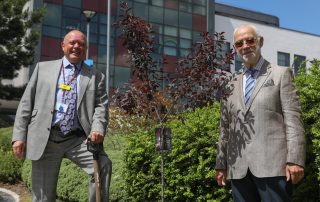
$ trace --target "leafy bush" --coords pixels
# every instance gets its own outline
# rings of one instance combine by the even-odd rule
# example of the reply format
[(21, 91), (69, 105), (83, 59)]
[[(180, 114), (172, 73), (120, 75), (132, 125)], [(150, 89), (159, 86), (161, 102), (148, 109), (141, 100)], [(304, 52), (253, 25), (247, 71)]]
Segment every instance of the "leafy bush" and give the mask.
[(311, 65), (308, 69), (301, 67), (298, 75), (295, 80), (298, 90), (301, 104), (302, 108), (302, 116), (305, 129), (306, 138), (307, 142), (306, 175), (305, 179), (299, 185), (295, 187), (294, 201), (319, 201), (320, 171), (320, 104), (320, 61), (314, 60)]
[(21, 179), (20, 177), (21, 175), (21, 168), (23, 161), (19, 160), (18, 159), (14, 157), (12, 150), (11, 144), (11, 140), (12, 128), (0, 128), (0, 163), (0, 181), (13, 183)]
[[(71, 201), (84, 202), (88, 201), (88, 192), (89, 176), (83, 171), (73, 163), (69, 160), (65, 159), (62, 162), (60, 171), (59, 176), (57, 188), (57, 198), (61, 200), (66, 202)], [(25, 184), (31, 189), (32, 182), (31, 177), (31, 161), (26, 160), (23, 166), (22, 178)]]
[[(172, 150), (164, 155), (165, 199), (169, 201), (232, 201), (229, 187), (226, 189), (217, 186), (215, 179), (215, 167), (216, 146), (219, 134), (218, 130), (219, 126), (219, 106), (216, 102), (215, 106), (210, 106), (187, 113), (171, 121), (166, 125), (172, 129)], [(124, 155), (126, 188), (131, 201), (153, 201), (161, 199), (161, 155), (155, 151), (155, 146), (154, 129), (147, 132), (140, 132), (129, 137), (129, 142)]]

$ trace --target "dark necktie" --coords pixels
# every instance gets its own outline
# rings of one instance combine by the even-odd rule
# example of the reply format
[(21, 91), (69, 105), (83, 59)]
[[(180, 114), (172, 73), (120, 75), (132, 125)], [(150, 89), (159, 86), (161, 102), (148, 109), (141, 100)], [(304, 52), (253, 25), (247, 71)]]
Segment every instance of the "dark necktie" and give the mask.
[(70, 90), (66, 90), (63, 97), (64, 101), (64, 102), (68, 107), (66, 111), (63, 116), (62, 120), (60, 122), (60, 128), (63, 134), (65, 135), (71, 131), (73, 127), (74, 123), (74, 119), (76, 107), (77, 93), (77, 69), (75, 65), (74, 66), (70, 72), (69, 76), (66, 79), (66, 81), (71, 88)]
[(254, 69), (251, 69), (247, 70), (248, 74), (247, 75), (245, 87), (245, 93), (244, 98), (246, 108), (247, 107), (254, 88), (255, 84), (254, 74), (256, 70)]

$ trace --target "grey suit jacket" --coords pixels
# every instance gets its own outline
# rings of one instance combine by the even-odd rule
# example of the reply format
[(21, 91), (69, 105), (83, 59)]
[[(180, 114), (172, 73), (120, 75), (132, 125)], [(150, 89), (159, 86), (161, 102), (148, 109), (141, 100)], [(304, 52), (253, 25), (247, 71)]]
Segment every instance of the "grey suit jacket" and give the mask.
[(301, 119), (301, 110), (296, 90), (292, 80), (292, 71), (288, 68), (275, 66), (271, 66), (269, 62), (265, 60), (257, 78), (255, 87), (248, 107), (245, 106), (243, 92), (243, 72), (236, 72), (229, 85), (234, 88), (231, 94), (226, 100), (222, 102), (220, 128), (220, 137), (218, 147), (216, 162), (216, 169), (222, 169), (227, 170), (227, 179), (240, 179), (246, 176), (248, 168), (257, 177), (264, 177), (285, 176), (285, 167), (287, 162), (289, 162), (304, 166), (305, 162), (305, 139), (303, 125)]
[[(19, 104), (16, 115), (13, 131), (12, 141), (22, 140), (27, 142), (26, 151), (26, 158), (33, 160), (39, 159), (42, 155), (46, 146), (50, 134), (54, 111), (55, 99), (58, 79), (62, 62), (62, 59), (52, 61), (42, 62), (37, 64)], [(77, 103), (77, 112), (79, 121), (86, 134), (89, 135), (91, 131), (98, 131), (105, 135), (107, 124), (107, 107), (108, 101), (105, 84), (105, 77), (102, 73), (90, 68), (84, 64), (81, 70), (80, 79), (80, 88)]]

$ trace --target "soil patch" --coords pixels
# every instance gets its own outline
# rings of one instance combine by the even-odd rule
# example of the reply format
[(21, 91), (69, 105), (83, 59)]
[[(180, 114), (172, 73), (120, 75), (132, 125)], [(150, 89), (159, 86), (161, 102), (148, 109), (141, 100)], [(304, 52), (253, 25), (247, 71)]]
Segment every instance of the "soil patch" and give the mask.
[(14, 192), (19, 195), (20, 199), (21, 202), (31, 202), (31, 193), (24, 183), (22, 182), (18, 182), (14, 184), (0, 182), (0, 187)]

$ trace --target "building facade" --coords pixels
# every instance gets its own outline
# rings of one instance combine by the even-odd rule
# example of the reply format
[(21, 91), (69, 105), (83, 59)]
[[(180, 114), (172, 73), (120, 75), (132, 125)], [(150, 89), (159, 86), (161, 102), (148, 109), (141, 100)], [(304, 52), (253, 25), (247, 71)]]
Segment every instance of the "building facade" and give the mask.
[[(233, 31), (236, 26), (246, 23), (254, 24), (259, 29), (265, 40), (262, 50), (263, 56), (272, 63), (287, 67), (292, 67), (296, 73), (302, 61), (307, 60), (307, 66), (313, 58), (320, 58), (320, 45), (320, 36), (292, 30), (281, 28), (279, 19), (275, 16), (244, 9), (216, 3), (212, 0), (126, 0), (134, 15), (142, 18), (151, 23), (154, 31), (155, 47), (154, 59), (160, 61), (164, 59), (168, 62), (163, 67), (165, 72), (173, 72), (179, 58), (187, 54), (193, 43), (200, 38), (200, 33), (204, 31), (215, 32), (224, 32), (227, 43), (222, 50), (227, 51), (232, 48), (233, 40)], [(30, 9), (45, 7), (47, 11), (41, 30), (41, 37), (37, 46), (34, 65), (29, 68), (24, 68), (19, 72), (19, 76), (12, 81), (14, 85), (20, 86), (28, 82), (36, 62), (61, 58), (63, 54), (60, 44), (65, 34), (72, 29), (78, 29), (87, 34), (87, 20), (82, 11), (87, 10), (95, 11), (96, 15), (90, 20), (89, 56), (94, 62), (94, 67), (109, 75), (108, 83), (110, 88), (120, 87), (130, 79), (131, 70), (127, 63), (126, 50), (118, 36), (122, 33), (120, 29), (115, 29), (112, 25), (118, 18), (120, 14), (120, 6), (121, 0), (109, 0), (111, 5), (110, 10), (110, 49), (109, 67), (107, 72), (107, 62), (108, 0), (32, 0), (28, 3)], [(241, 61), (236, 57), (234, 63), (230, 67), (231, 72), (241, 68)]]
[[(194, 41), (200, 37), (200, 33), (207, 30), (213, 32), (214, 22), (214, 18), (208, 16), (214, 13), (213, 1), (208, 0), (127, 0), (125, 1), (132, 10), (133, 15), (138, 16), (151, 23), (154, 31), (155, 47), (155, 52), (153, 55), (155, 61), (165, 59), (169, 62), (164, 67), (164, 71), (172, 72), (175, 66), (178, 58), (186, 54)], [(81, 11), (86, 10), (96, 11), (96, 15), (90, 20), (89, 49), (89, 58), (94, 61), (94, 67), (106, 73), (107, 51), (107, 10), (108, 0), (33, 0), (33, 7), (47, 7), (47, 12), (42, 27), (40, 41), (35, 62), (61, 58), (63, 54), (61, 50), (60, 45), (63, 36), (72, 29), (78, 29), (87, 34), (87, 20)], [(110, 40), (109, 77), (109, 88), (120, 87), (130, 79), (131, 74), (131, 70), (128, 66), (126, 56), (127, 52), (126, 48), (122, 46), (122, 40), (118, 37), (122, 31), (111, 26), (118, 18), (120, 14), (120, 0), (110, 0), (111, 6)]]

